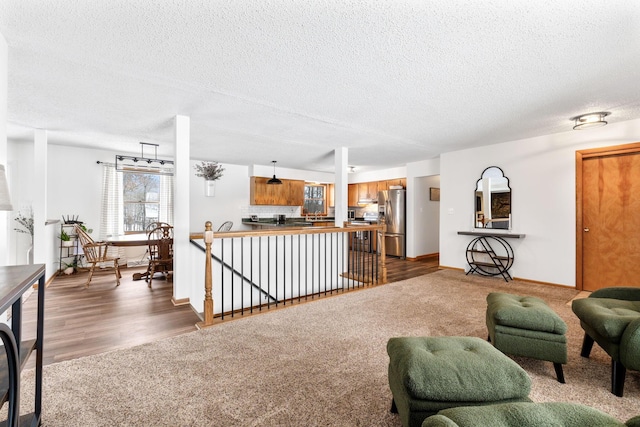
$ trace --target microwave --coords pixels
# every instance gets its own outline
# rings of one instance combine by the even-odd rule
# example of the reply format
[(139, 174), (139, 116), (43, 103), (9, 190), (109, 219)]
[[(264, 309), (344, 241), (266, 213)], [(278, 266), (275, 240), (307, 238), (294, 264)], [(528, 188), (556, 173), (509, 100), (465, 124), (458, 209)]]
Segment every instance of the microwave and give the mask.
[(355, 215), (355, 209), (348, 209), (347, 213), (347, 217), (349, 221), (354, 220), (356, 216)]

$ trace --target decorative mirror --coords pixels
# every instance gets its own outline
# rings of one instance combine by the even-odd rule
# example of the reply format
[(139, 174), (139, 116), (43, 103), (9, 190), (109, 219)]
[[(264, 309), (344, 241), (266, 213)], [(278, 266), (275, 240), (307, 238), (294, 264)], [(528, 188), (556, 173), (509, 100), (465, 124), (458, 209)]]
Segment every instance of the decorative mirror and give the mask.
[(498, 167), (493, 166), (485, 169), (477, 182), (474, 196), (475, 208), (474, 220), (475, 228), (506, 229), (511, 229), (511, 190), (509, 186), (509, 179), (505, 177), (503, 171)]

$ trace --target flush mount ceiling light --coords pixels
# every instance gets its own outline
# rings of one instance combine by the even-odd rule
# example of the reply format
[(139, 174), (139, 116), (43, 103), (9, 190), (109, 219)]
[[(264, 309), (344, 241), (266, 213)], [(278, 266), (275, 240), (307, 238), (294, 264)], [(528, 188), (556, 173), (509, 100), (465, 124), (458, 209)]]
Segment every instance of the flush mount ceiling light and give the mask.
[[(135, 172), (154, 173), (162, 175), (173, 175), (173, 166), (174, 162), (170, 160), (157, 159), (157, 148), (159, 144), (140, 142), (141, 146), (141, 156), (134, 156), (116, 155), (115, 158), (116, 170), (121, 172), (124, 171)], [(144, 157), (144, 146), (153, 146), (155, 150), (154, 158), (150, 158)]]
[(605, 126), (608, 122), (603, 119), (612, 113), (606, 112), (597, 112), (581, 115), (570, 119), (575, 121), (575, 126), (572, 128), (575, 130), (580, 130), (590, 128)]
[(267, 182), (267, 184), (272, 184), (278, 185), (282, 184), (282, 181), (280, 179), (276, 178), (275, 169), (275, 165), (277, 161), (273, 160), (275, 161), (272, 161), (274, 170), (274, 173), (273, 178), (269, 179)]

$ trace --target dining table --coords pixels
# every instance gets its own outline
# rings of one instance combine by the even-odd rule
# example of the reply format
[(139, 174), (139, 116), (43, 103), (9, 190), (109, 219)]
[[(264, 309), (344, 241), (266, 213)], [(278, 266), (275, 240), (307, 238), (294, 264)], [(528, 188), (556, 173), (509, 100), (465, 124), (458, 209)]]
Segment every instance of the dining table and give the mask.
[[(149, 239), (147, 233), (133, 233), (123, 235), (111, 236), (104, 240), (113, 246), (123, 247), (146, 246), (155, 241)], [(149, 274), (150, 273), (146, 272), (142, 273), (133, 273), (133, 280), (138, 280), (147, 279)], [(168, 277), (169, 280), (173, 277)]]

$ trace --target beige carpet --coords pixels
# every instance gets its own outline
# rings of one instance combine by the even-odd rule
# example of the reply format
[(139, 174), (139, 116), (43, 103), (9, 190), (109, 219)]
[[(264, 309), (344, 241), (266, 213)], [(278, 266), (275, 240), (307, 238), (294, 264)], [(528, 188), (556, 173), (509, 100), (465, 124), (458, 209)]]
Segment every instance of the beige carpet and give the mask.
[[(386, 342), (392, 336), (465, 335), (486, 338), (484, 318), (486, 296), (491, 290), (543, 297), (569, 324), (569, 362), (565, 367), (566, 385), (557, 383), (551, 363), (515, 358), (531, 376), (533, 383), (531, 398), (535, 401), (568, 401), (584, 403), (604, 411), (623, 421), (640, 413), (640, 373), (628, 372), (624, 398), (619, 398), (610, 393), (610, 362), (602, 350), (595, 346), (591, 359), (578, 356), (583, 334), (567, 302), (578, 294), (575, 290), (518, 282), (506, 283), (500, 279), (468, 276), (456, 271), (441, 271), (425, 276), (226, 323), (209, 329), (140, 346), (46, 366), (44, 370), (44, 426), (400, 426), (399, 417), (389, 412), (391, 397), (387, 382)], [(23, 377), (22, 405), (32, 407), (33, 371), (26, 371)]]

